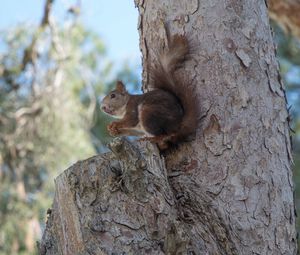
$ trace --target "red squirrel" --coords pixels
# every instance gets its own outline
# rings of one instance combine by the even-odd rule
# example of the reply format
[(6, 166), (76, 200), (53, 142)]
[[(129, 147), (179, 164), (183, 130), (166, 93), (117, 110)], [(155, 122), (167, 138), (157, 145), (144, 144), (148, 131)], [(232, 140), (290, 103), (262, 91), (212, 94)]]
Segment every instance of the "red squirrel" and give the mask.
[(190, 48), (187, 38), (181, 35), (175, 35), (168, 39), (168, 47), (162, 51), (158, 57), (158, 64), (150, 67), (150, 84), (147, 86), (154, 90), (138, 95), (132, 95), (128, 93), (124, 84), (120, 81), (117, 82), (116, 88), (107, 95), (103, 100), (101, 104), (101, 109), (106, 113), (121, 120), (113, 122), (106, 127), (112, 136), (128, 135), (129, 136), (146, 136), (140, 140), (147, 140), (157, 143), (160, 149), (164, 149), (168, 148), (170, 144), (175, 144), (185, 139), (196, 131), (197, 123), (197, 111), (198, 107), (195, 94), (190, 85), (181, 77), (176, 77), (175, 71), (183, 64), (190, 52)]

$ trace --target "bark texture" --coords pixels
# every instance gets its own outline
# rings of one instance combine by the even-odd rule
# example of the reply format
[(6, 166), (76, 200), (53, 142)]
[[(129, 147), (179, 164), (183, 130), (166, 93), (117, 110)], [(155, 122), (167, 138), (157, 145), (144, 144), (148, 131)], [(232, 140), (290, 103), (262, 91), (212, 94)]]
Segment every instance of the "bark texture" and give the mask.
[[(202, 239), (205, 245), (205, 251), (211, 254), (296, 254), (295, 220), (292, 175), (290, 167), (291, 153), (284, 88), (280, 78), (265, 2), (224, 0), (220, 1), (183, 1), (153, 0), (151, 1), (137, 1), (141, 15), (140, 26), (141, 46), (144, 58), (144, 70), (148, 69), (146, 60), (154, 56), (154, 49), (166, 39), (163, 23), (167, 21), (172, 33), (183, 33), (189, 35), (196, 49), (191, 61), (185, 66), (184, 72), (193, 82), (201, 103), (201, 111), (205, 117), (201, 122), (196, 140), (191, 146), (182, 146), (180, 150), (167, 157), (167, 168), (169, 172), (180, 170), (181, 174), (171, 180), (175, 197), (182, 193), (179, 203), (181, 213), (192, 222), (190, 226), (196, 240)], [(197, 209), (197, 205), (207, 204), (207, 200), (217, 213), (215, 217), (206, 210)], [(219, 219), (225, 228), (221, 231), (215, 231), (215, 224)], [(198, 194), (201, 186), (201, 193), (206, 195), (204, 202)], [(147, 80), (146, 70), (143, 78)]]
[(154, 146), (149, 144), (137, 147), (118, 137), (111, 145), (112, 153), (98, 156), (76, 164), (59, 176), (56, 181), (56, 195), (40, 247), (40, 254), (296, 254), (296, 240), (292, 174), (290, 166), (291, 157), (289, 131), (284, 88), (281, 82), (265, 2), (250, 0), (235, 1), (231, 0), (135, 0), (140, 13), (139, 25), (140, 44), (143, 55), (143, 71), (144, 89), (147, 90), (149, 63), (154, 63), (157, 50), (166, 42), (166, 25), (171, 33), (187, 34), (194, 49), (190, 59), (178, 74), (186, 79), (186, 86), (193, 86), (199, 98), (201, 115), (196, 137), (193, 141), (180, 145), (162, 158)]
[(300, 0), (270, 0), (268, 1), (269, 9), (269, 13), (271, 18), (287, 31), (300, 38)]
[(125, 139), (117, 138), (110, 145), (112, 153), (97, 156), (75, 164), (59, 176), (56, 180), (56, 193), (52, 209), (49, 213), (47, 224), (39, 250), (39, 254), (55, 255), (64, 254), (72, 255), (77, 254), (181, 254), (191, 249), (188, 237), (188, 231), (184, 223), (180, 221), (177, 213), (175, 199), (169, 184), (164, 163), (156, 147), (150, 144), (142, 147), (135, 147)]

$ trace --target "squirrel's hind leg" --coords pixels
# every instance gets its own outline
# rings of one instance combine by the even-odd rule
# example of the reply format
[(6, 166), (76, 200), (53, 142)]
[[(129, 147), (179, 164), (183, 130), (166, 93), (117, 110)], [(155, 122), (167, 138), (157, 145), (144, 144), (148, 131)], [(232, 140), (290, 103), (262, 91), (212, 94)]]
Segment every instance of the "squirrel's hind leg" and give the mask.
[(172, 139), (173, 135), (163, 134), (164, 135), (160, 135), (152, 137), (144, 137), (137, 140), (140, 141), (148, 141), (154, 143), (156, 143), (160, 150), (165, 150), (169, 148), (170, 146), (170, 142)]

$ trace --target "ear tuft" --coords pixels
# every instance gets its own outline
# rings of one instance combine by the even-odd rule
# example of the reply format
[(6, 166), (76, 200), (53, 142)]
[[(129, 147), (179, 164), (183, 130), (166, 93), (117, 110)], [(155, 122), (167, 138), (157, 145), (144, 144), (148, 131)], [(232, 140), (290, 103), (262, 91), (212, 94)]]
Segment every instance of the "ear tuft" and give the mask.
[(116, 89), (117, 91), (123, 93), (121, 92), (126, 92), (126, 88), (122, 81), (117, 81), (116, 85)]

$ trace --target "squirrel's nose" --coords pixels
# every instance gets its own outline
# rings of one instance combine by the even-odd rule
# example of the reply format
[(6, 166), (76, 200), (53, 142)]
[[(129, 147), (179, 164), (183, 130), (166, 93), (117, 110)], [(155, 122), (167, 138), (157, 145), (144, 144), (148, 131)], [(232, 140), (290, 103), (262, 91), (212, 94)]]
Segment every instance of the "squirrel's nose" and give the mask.
[(104, 111), (106, 111), (107, 107), (106, 106), (102, 106), (101, 109)]

